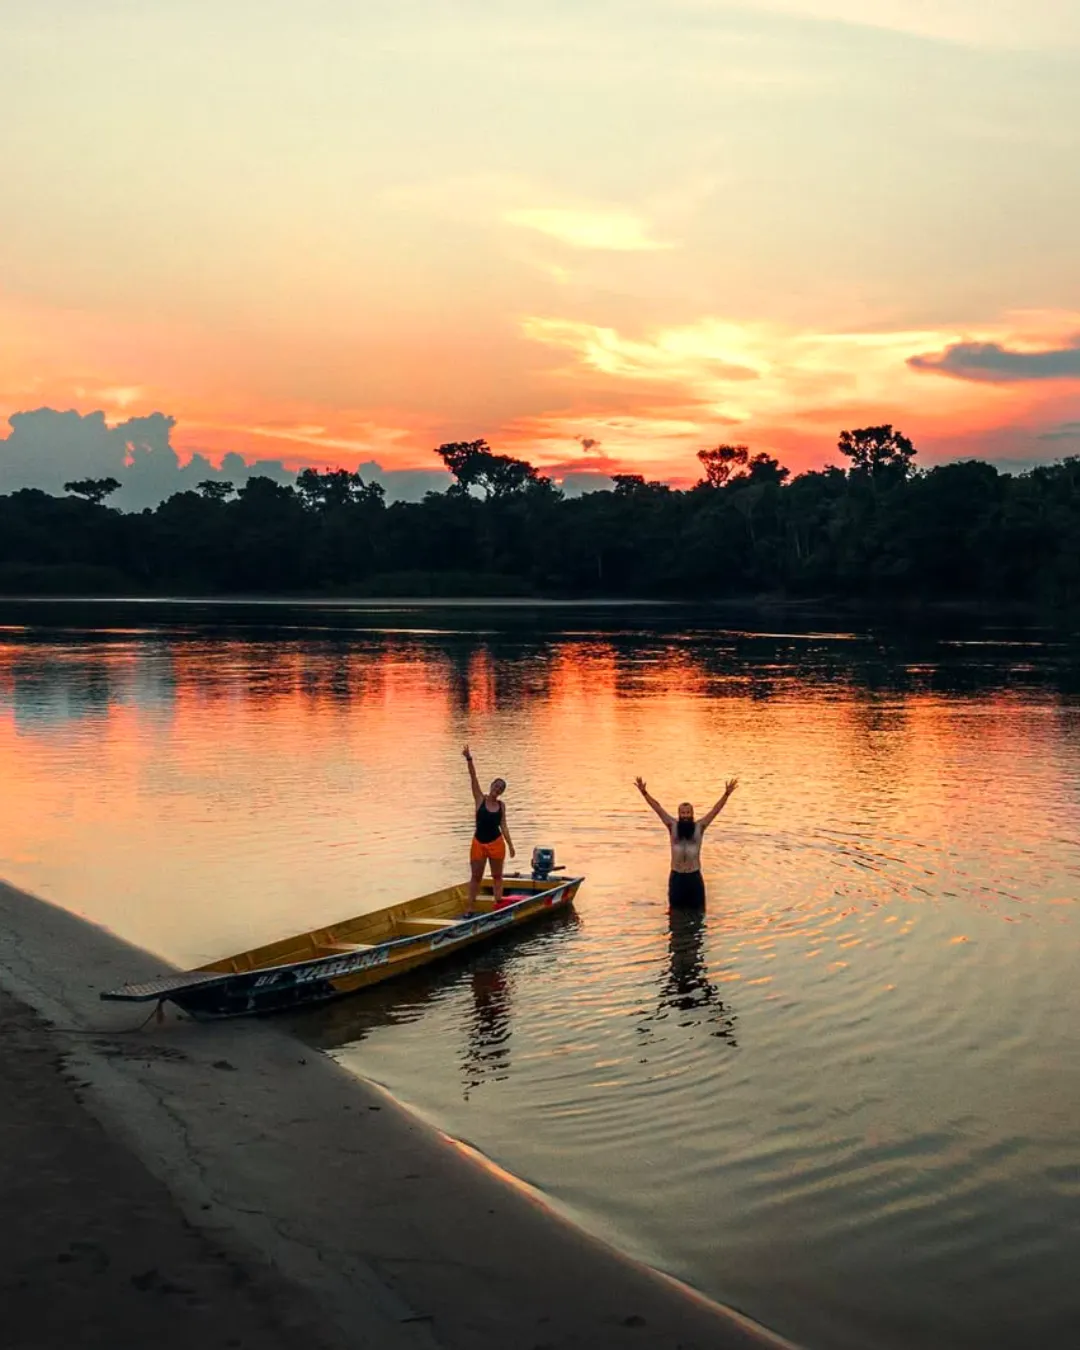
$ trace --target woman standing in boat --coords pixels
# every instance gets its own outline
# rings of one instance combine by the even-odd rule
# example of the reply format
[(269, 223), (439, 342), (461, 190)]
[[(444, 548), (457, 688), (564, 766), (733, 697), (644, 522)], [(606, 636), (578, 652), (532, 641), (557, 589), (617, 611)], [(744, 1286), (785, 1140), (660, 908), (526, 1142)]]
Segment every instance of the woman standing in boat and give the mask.
[(501, 798), (506, 789), (505, 779), (494, 778), (486, 795), (481, 788), (471, 753), (467, 744), (462, 753), (467, 763), (476, 811), (475, 831), (470, 850), (469, 910), (473, 910), (486, 864), (490, 863), (495, 907), (501, 905), (503, 889), (503, 866), (508, 848), (511, 859), (516, 855), (507, 824), (505, 806)]

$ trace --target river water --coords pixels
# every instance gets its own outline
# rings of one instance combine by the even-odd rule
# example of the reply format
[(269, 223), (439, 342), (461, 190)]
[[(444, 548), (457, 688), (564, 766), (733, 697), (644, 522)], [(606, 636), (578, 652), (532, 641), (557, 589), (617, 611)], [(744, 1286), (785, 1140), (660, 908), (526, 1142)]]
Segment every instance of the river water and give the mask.
[[(294, 1020), (294, 1029), (525, 1180), (595, 1232), (815, 1350), (1010, 1350), (1076, 1342), (1080, 1307), (1080, 663), (1075, 646), (1049, 632), (958, 625), (916, 632), (678, 610), (502, 607), (4, 605), (0, 617), (0, 762), (5, 790), (0, 875), (185, 966), (436, 887), (464, 875), (472, 806), (460, 746), (470, 741), (482, 776), (507, 778), (508, 819), (521, 856), (550, 843), (571, 872), (585, 875), (575, 917)], [(668, 916), (665, 835), (631, 786), (638, 772), (668, 807), (686, 797), (703, 811), (734, 775), (741, 786), (706, 839), (707, 914)]]

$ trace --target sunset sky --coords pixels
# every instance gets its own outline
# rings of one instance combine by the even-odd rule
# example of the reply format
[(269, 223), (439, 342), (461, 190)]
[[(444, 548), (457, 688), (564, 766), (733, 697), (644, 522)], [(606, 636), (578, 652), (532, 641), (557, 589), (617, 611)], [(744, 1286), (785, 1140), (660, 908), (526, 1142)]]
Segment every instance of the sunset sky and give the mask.
[(1016, 464), (1080, 451), (1080, 3), (1058, 0), (488, 0), (0, 0), (5, 54), (0, 103), (0, 419), (41, 407), (103, 413), (110, 424), (160, 411), (176, 419), (171, 442), (179, 451), (306, 463), (430, 470), (438, 442), (479, 437), (561, 475), (627, 469), (679, 481), (695, 477), (695, 449), (727, 440), (775, 453), (796, 471), (833, 459), (840, 428), (890, 420), (916, 439), (923, 462), (976, 455)]

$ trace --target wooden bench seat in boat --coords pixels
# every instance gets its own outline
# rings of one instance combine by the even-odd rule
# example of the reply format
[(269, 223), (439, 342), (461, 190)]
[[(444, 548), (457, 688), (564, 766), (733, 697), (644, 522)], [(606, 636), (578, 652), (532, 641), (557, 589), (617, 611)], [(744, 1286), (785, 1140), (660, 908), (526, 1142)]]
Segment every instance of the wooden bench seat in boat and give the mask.
[(399, 920), (398, 925), (402, 930), (420, 933), (437, 930), (456, 925), (461, 919), (443, 919), (427, 917), (420, 917), (410, 918), (406, 917)]
[(317, 950), (333, 953), (350, 953), (370, 950), (374, 944), (342, 942), (322, 942), (317, 944)]

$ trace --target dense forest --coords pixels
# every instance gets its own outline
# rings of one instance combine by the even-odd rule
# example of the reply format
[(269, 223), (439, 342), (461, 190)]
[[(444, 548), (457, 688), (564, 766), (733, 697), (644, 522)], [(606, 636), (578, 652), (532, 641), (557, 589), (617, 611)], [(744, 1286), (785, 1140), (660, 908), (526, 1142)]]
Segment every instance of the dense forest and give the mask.
[(686, 491), (628, 474), (613, 477), (611, 489), (569, 498), (525, 460), (496, 453), (483, 441), (442, 445), (436, 452), (452, 475), (449, 488), (416, 502), (386, 503), (382, 488), (346, 470), (302, 470), (291, 487), (255, 476), (239, 488), (215, 479), (174, 495), (154, 509), (125, 514), (107, 506), (116, 479), (82, 479), (65, 484), (64, 498), (27, 488), (0, 497), (0, 591), (7, 593), (510, 595), (645, 597), (691, 599), (772, 596), (858, 599), (1011, 601), (1080, 606), (1080, 456), (1013, 476), (977, 460), (919, 470), (912, 442), (889, 426), (844, 431), (838, 445), (848, 464), (793, 476), (774, 457), (732, 444), (699, 451), (702, 480)]

